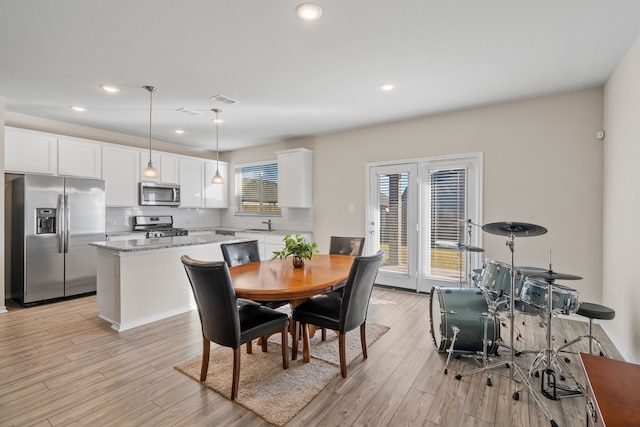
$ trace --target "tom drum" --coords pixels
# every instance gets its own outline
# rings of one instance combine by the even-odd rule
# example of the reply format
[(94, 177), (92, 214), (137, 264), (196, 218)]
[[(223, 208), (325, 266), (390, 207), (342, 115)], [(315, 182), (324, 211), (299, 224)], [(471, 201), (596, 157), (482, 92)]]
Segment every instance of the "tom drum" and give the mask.
[[(575, 313), (579, 309), (578, 291), (572, 288), (558, 284), (553, 284), (552, 305), (552, 310), (561, 312), (567, 314)], [(524, 282), (522, 288), (520, 298), (522, 302), (529, 304), (539, 309), (543, 309), (547, 308), (547, 294), (548, 284), (543, 281), (529, 279)]]
[[(506, 295), (511, 295), (511, 265), (489, 259), (485, 259), (479, 281), (478, 286), (488, 292), (499, 293), (501, 292)], [(521, 272), (516, 268), (514, 279), (514, 297), (517, 298), (520, 296), (522, 285), (525, 279)]]

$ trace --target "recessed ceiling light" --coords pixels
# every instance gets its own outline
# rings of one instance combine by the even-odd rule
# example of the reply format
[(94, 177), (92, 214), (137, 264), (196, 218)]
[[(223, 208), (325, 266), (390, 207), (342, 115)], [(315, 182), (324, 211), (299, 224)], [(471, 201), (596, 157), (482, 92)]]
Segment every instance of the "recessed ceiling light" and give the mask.
[(212, 119), (213, 124), (214, 123), (218, 123), (219, 124), (224, 123), (224, 120), (222, 119), (214, 119), (216, 118)]
[(186, 132), (182, 129), (176, 129), (175, 128), (174, 133), (179, 134), (180, 134), (180, 135), (185, 133)]
[(86, 111), (86, 108), (81, 106), (70, 106), (71, 109), (78, 112), (82, 112)]
[(116, 93), (120, 91), (121, 90), (117, 87), (110, 85), (101, 85), (100, 87), (105, 91), (111, 93)]
[(383, 91), (392, 91), (395, 87), (395, 85), (391, 83), (385, 83), (380, 86), (380, 89)]
[(319, 20), (323, 16), (323, 11), (321, 7), (315, 4), (311, 3), (303, 3), (296, 7), (296, 14), (300, 20), (311, 22)]

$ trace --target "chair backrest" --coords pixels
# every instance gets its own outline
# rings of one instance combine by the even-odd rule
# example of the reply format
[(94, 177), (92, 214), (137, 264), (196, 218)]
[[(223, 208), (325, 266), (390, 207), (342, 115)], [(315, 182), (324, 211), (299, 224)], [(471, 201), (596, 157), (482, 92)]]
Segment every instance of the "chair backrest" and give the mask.
[(340, 310), (339, 331), (343, 334), (359, 326), (366, 320), (369, 301), (374, 283), (381, 263), (384, 256), (384, 250), (379, 250), (375, 255), (369, 256), (360, 256), (355, 258), (351, 267), (347, 281), (345, 286)]
[(357, 256), (361, 256), (364, 248), (364, 237), (347, 237), (331, 236), (329, 253), (332, 254), (346, 255)]
[(253, 241), (248, 241), (232, 243), (225, 243), (221, 244), (222, 253), (225, 260), (229, 267), (260, 261), (259, 245), (257, 240), (251, 240)]
[(195, 260), (184, 254), (181, 259), (190, 282), (198, 309), (202, 327), (203, 336), (214, 342), (226, 347), (239, 348), (241, 344), (240, 335), (240, 323), (236, 297), (226, 262), (208, 262)]

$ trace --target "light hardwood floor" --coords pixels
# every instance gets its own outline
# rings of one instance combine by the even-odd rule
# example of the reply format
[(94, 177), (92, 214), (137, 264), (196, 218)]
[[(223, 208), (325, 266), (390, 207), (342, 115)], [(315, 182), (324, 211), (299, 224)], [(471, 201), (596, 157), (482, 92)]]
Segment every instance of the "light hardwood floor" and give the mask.
[[(18, 307), (10, 303), (9, 313), (0, 315), (0, 426), (56, 426), (69, 425), (132, 426), (147, 425), (258, 426), (267, 425), (261, 418), (176, 371), (173, 366), (201, 352), (201, 334), (197, 312), (192, 312), (120, 333), (111, 330), (109, 324), (98, 318), (95, 295), (72, 300), (28, 308)], [(525, 389), (518, 402), (511, 399), (516, 383), (509, 378), (509, 368), (492, 371), (493, 387), (488, 387), (483, 373), (456, 380), (454, 376), (478, 366), (471, 358), (452, 359), (447, 376), (443, 372), (446, 354), (435, 351), (429, 329), (429, 295), (375, 288), (367, 321), (391, 326), (390, 331), (369, 348), (369, 360), (357, 359), (349, 366), (348, 379), (337, 378), (290, 422), (289, 426), (343, 426), (358, 425), (381, 426), (549, 426)], [(585, 422), (585, 398), (576, 397), (553, 401), (543, 397), (543, 401), (559, 426), (583, 426)], [(518, 315), (515, 323), (522, 337), (518, 342), (519, 349), (532, 350), (544, 347), (545, 336), (537, 317)], [(575, 320), (553, 319), (559, 329), (553, 334), (560, 344), (563, 340), (562, 333), (572, 337), (585, 333), (586, 323)], [(570, 355), (569, 367), (583, 385), (584, 376), (576, 356)], [(619, 359), (620, 355), (596, 325), (596, 330), (610, 356)], [(534, 355), (523, 355), (516, 360), (524, 367)], [(502, 328), (501, 337), (508, 342), (509, 329)], [(586, 352), (586, 341), (573, 347)], [(539, 391), (540, 379), (533, 378), (534, 388)], [(496, 361), (509, 356), (506, 348)]]

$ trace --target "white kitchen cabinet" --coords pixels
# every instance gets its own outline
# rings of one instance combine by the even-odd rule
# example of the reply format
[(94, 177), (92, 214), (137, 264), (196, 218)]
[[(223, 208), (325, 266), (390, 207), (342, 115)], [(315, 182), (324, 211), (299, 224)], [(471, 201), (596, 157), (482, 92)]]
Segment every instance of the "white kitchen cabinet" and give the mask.
[(303, 148), (289, 150), (277, 151), (278, 161), (278, 205), (281, 207), (306, 208), (312, 207), (312, 151)]
[(105, 182), (105, 198), (107, 206), (134, 206), (138, 205), (138, 185), (140, 173), (140, 152), (136, 149), (123, 148), (104, 145), (102, 152), (102, 178)]
[(204, 184), (205, 192), (205, 208), (228, 208), (228, 188), (229, 184), (228, 179), (228, 164), (224, 162), (219, 162), (219, 171), (224, 180), (224, 184), (213, 184), (211, 181), (216, 172), (217, 167), (217, 163), (206, 161), (205, 166)]
[(204, 161), (196, 158), (180, 157), (179, 162), (179, 181), (181, 193), (181, 208), (195, 208), (204, 207)]
[(91, 178), (100, 178), (102, 174), (101, 169), (102, 164), (101, 160), (102, 148), (102, 144), (92, 141), (65, 137), (58, 139), (58, 175), (65, 176), (71, 176)]
[(160, 182), (167, 183), (178, 184), (180, 179), (179, 174), (179, 156), (166, 153), (160, 153), (160, 159), (159, 163), (160, 173)]
[(57, 174), (57, 139), (55, 135), (39, 132), (7, 127), (5, 127), (5, 172), (37, 173), (54, 175)]
[(139, 176), (138, 181), (156, 182), (160, 182), (162, 174), (161, 163), (161, 157), (159, 152), (153, 151), (152, 150), (151, 157), (152, 164), (158, 173), (158, 177), (154, 178), (146, 177), (142, 176), (143, 171), (148, 167), (149, 157), (149, 150), (143, 150), (139, 152)]

